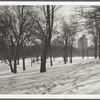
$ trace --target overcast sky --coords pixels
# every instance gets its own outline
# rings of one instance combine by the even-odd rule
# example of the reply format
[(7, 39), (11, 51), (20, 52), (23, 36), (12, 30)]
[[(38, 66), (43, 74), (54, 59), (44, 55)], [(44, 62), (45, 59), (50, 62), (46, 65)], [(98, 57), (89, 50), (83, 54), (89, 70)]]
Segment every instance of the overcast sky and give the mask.
[[(74, 5), (76, 6), (72, 5), (67, 5), (63, 6), (63, 7), (59, 9), (58, 13), (59, 17), (63, 17), (67, 24), (68, 23), (69, 23), (71, 19), (71, 15), (75, 14), (75, 9), (79, 7), (79, 5)], [(81, 34), (85, 34), (88, 40), (88, 45), (91, 45), (91, 38), (89, 37), (92, 37), (88, 35), (86, 30), (85, 30), (81, 32), (80, 32), (77, 34), (76, 43), (78, 42), (78, 38), (79, 38), (83, 35)]]
[(59, 10), (58, 12), (60, 16), (62, 16), (67, 20), (65, 21), (69, 20), (70, 17), (73, 13), (74, 15), (74, 10), (76, 6), (70, 5), (65, 5), (67, 6), (62, 6)]

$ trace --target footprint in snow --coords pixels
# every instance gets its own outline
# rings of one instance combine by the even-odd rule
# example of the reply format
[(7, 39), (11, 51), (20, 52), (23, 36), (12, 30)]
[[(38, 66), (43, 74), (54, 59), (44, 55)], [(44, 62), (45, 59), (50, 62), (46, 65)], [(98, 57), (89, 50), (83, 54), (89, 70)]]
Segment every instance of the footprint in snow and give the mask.
[(29, 92), (25, 92), (25, 94), (29, 94)]
[(68, 77), (67, 75), (67, 79), (70, 79), (69, 75)]
[(23, 91), (23, 89), (19, 89), (22, 91)]
[(39, 87), (37, 86), (34, 88), (37, 90), (39, 90)]
[(46, 92), (44, 92), (41, 94), (46, 94)]
[(64, 79), (63, 77), (63, 81), (66, 81), (65, 77)]
[(0, 88), (2, 91), (3, 87), (3, 86), (1, 86)]
[(53, 87), (56, 87), (58, 85), (54, 84), (53, 83)]
[(78, 90), (80, 88), (78, 87), (83, 87), (85, 85), (77, 85), (74, 89)]
[(30, 90), (30, 93), (34, 93), (34, 90)]
[(47, 90), (49, 93), (51, 90), (51, 88), (48, 87)]
[(61, 86), (64, 86), (66, 84), (62, 83)]
[(75, 89), (78, 90), (78, 86), (76, 86)]
[(63, 86), (66, 84), (63, 82), (59, 82), (60, 85)]
[(46, 94), (46, 90), (44, 88), (42, 91), (42, 88), (39, 92), (42, 94)]
[(76, 84), (74, 81), (73, 83), (74, 87)]

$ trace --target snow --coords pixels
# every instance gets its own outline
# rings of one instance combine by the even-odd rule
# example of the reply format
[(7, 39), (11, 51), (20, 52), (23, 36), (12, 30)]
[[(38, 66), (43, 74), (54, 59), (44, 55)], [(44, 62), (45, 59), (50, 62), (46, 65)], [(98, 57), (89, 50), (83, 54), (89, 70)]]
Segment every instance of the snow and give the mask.
[(40, 61), (39, 64), (36, 62), (32, 64), (32, 68), (31, 66), (31, 62), (29, 58), (26, 59), (26, 71), (23, 71), (22, 68), (22, 60), (20, 60), (20, 65), (18, 65), (18, 73), (16, 74), (11, 73), (10, 70), (9, 66), (6, 64), (0, 63), (0, 94), (44, 94), (48, 95), (53, 94), (91, 94), (100, 94), (100, 60), (98, 59), (94, 59), (94, 57), (89, 57), (89, 59), (88, 60), (85, 56), (85, 60), (80, 57), (73, 57), (73, 62), (72, 64), (68, 62), (66, 63), (68, 64), (64, 64), (63, 60), (60, 56), (59, 58), (56, 58), (54, 62), (53, 60), (53, 66), (50, 66), (50, 59), (47, 59), (47, 72), (45, 73), (41, 73), (39, 72), (40, 68)]

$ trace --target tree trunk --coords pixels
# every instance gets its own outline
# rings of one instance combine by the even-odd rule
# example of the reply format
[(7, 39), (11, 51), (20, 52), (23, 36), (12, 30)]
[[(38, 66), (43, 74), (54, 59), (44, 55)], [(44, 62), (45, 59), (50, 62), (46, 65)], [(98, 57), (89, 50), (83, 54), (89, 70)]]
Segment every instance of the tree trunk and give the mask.
[(12, 63), (11, 60), (7, 60), (9, 61), (9, 64), (11, 72), (15, 72), (14, 71), (12, 67)]
[(37, 54), (36, 61), (38, 62), (39, 61), (38, 52)]
[(64, 59), (63, 57), (64, 61), (64, 63), (65, 65), (68, 60), (68, 55), (64, 55)]
[(72, 63), (72, 44), (71, 42), (70, 54), (70, 63)]
[[(43, 52), (41, 58), (41, 65), (40, 72), (46, 72), (46, 59), (47, 55), (50, 45), (50, 43), (52, 35), (53, 22), (54, 14), (54, 9), (52, 5), (52, 14), (49, 12), (51, 12), (50, 7), (50, 5), (47, 5), (47, 9), (46, 13), (47, 11), (47, 16), (46, 21), (47, 19), (46, 28), (47, 33), (46, 34), (44, 43), (45, 43), (43, 50)], [(50, 21), (50, 19), (51, 19), (51, 20)]]
[(46, 72), (46, 59), (48, 51), (50, 46), (46, 44), (43, 51), (41, 58), (41, 65), (40, 72)]
[(82, 59), (84, 59), (84, 48), (82, 48)]
[(53, 65), (52, 58), (51, 49), (51, 45), (50, 48), (50, 63), (52, 67)]
[(33, 56), (32, 64), (33, 63), (35, 63), (35, 60)]
[(17, 45), (13, 45), (13, 49), (14, 61), (14, 73), (17, 73), (17, 60), (19, 56), (18, 53), (19, 43), (17, 41)]
[[(19, 50), (20, 48), (18, 47), (17, 51), (18, 49), (17, 54), (17, 65), (19, 65)], [(19, 44), (17, 45), (19, 46)]]
[(66, 60), (64, 59), (66, 59), (64, 55), (64, 58), (63, 56), (64, 64), (66, 64)]
[(40, 72), (46, 72), (46, 57), (47, 56), (43, 55), (41, 57), (41, 65)]
[(65, 65), (68, 60), (68, 57), (64, 56), (63, 59), (64, 59), (64, 63)]
[(25, 65), (25, 58), (23, 56), (23, 71), (26, 70)]
[(25, 65), (25, 49), (23, 45), (22, 47), (22, 54), (23, 66), (23, 71), (26, 70)]
[(65, 65), (67, 61), (66, 52), (66, 48), (64, 46), (64, 55), (63, 60), (64, 58), (64, 63)]
[(99, 32), (99, 60), (100, 58), (100, 30)]
[(17, 73), (17, 66), (16, 61), (16, 57), (14, 57), (14, 73)]
[(66, 37), (65, 45), (64, 50), (64, 64), (65, 62), (65, 65), (68, 60), (68, 37)]
[(17, 60), (17, 65), (19, 65), (19, 56)]
[(95, 58), (97, 58), (97, 38), (95, 36), (94, 40), (95, 46)]

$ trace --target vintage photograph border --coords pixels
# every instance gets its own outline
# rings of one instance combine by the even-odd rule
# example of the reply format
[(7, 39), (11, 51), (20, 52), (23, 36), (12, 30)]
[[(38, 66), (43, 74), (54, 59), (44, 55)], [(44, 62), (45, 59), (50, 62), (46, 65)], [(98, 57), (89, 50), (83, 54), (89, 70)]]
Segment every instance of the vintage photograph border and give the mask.
[[(100, 99), (100, 95), (96, 94), (98, 95), (25, 95), (27, 94), (22, 95), (16, 94), (17, 95), (10, 94), (12, 95), (0, 94), (0, 100), (98, 100)], [(23, 5), (23, 3), (26, 3), (26, 5), (27, 5), (31, 4), (32, 6), (31, 2), (34, 4), (36, 1), (38, 5), (39, 3), (40, 5), (40, 3), (45, 5), (48, 4), (53, 4), (55, 3), (59, 5), (60, 4), (68, 3), (74, 5), (76, 4), (74, 3), (79, 3), (77, 4), (81, 3), (80, 4), (84, 2), (85, 4), (90, 3), (91, 5), (95, 3), (100, 4), (100, 0), (0, 0), (0, 5), (7, 5), (5, 4), (10, 5), (12, 5), (14, 3), (14, 5), (18, 5), (19, 4)], [(18, 3), (15, 4), (15, 2), (16, 2)], [(22, 2), (23, 2), (22, 4), (21, 2)]]

